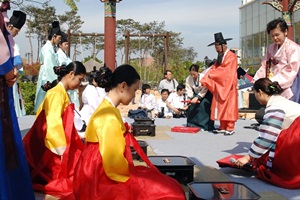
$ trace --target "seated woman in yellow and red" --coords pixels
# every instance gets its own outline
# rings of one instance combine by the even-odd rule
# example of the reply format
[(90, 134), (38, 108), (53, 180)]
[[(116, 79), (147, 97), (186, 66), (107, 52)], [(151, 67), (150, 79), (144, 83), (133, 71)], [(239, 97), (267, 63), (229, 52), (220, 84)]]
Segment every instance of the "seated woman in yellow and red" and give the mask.
[(109, 68), (103, 67), (103, 73), (99, 78), (95, 80), (99, 86), (109, 91), (107, 95), (91, 117), (87, 127), (85, 136), (86, 140), (86, 147), (82, 153), (75, 170), (74, 181), (74, 194), (76, 200), (83, 200), (90, 199), (97, 200), (116, 199), (129, 200), (133, 199), (146, 200), (164, 199), (165, 200), (184, 200), (185, 196), (184, 192), (180, 184), (175, 180), (161, 173), (151, 164), (146, 155), (141, 154), (142, 159), (147, 163), (148, 167), (142, 166), (134, 166), (132, 159), (130, 147), (132, 145), (135, 149), (137, 142), (129, 131), (129, 127), (124, 124), (119, 110), (117, 107), (119, 104), (128, 105), (131, 101), (140, 85), (140, 76), (132, 66), (126, 64), (117, 67), (113, 73)]

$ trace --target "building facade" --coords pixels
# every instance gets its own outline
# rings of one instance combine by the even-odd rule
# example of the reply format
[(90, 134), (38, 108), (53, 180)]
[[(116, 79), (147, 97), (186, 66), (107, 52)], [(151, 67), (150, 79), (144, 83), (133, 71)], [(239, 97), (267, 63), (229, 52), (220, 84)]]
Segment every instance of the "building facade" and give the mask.
[[(244, 69), (249, 69), (250, 73), (254, 73), (260, 66), (262, 56), (265, 56), (266, 48), (273, 42), (269, 36), (266, 31), (266, 27), (268, 22), (276, 18), (282, 17), (282, 13), (276, 10), (272, 6), (265, 4), (261, 4), (267, 0), (243, 0), (240, 9), (240, 36), (241, 58), (241, 64)], [(300, 40), (300, 11), (294, 12), (292, 17), (293, 21), (294, 33), (295, 42), (299, 44)]]

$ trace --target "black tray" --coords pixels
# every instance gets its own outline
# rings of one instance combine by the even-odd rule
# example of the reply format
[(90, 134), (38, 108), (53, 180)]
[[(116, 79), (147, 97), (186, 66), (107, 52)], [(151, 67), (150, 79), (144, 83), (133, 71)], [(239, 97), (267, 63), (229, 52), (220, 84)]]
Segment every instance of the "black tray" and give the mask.
[(261, 197), (260, 196), (244, 184), (236, 182), (191, 182), (193, 183), (188, 183), (189, 193), (189, 198), (190, 200), (217, 199), (232, 199), (247, 200), (245, 199), (251, 200), (258, 199)]
[(138, 123), (149, 124), (154, 124), (155, 120), (155, 119), (147, 117), (135, 117), (134, 119), (134, 123)]
[(186, 157), (182, 156), (148, 156), (149, 160), (163, 173), (175, 179), (179, 182), (185, 184), (193, 181), (194, 179), (194, 167), (195, 163), (193, 161)]
[[(147, 149), (148, 145), (147, 142), (141, 140), (137, 140), (144, 153), (147, 155)], [(131, 145), (130, 150), (131, 148), (132, 158), (136, 160), (141, 160), (139, 161), (143, 160), (141, 158), (132, 146)]]
[(146, 136), (155, 136), (155, 129), (156, 125), (152, 124), (150, 124), (138, 123), (135, 122), (131, 124), (133, 129), (132, 134), (135, 136), (141, 136), (139, 135)]

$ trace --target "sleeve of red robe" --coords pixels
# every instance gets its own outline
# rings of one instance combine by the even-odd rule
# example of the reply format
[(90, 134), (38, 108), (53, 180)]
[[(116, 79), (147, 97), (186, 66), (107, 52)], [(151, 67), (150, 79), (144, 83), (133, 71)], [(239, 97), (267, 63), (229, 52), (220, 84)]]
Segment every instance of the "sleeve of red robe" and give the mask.
[(235, 54), (229, 51), (228, 51), (221, 65), (217, 66), (213, 65), (211, 69), (207, 72), (201, 81), (201, 84), (207, 87), (212, 93), (217, 92), (222, 101), (226, 100), (228, 97), (229, 93), (232, 89), (232, 87), (236, 87), (237, 83), (237, 77), (236, 73), (238, 64), (237, 63), (237, 58)]

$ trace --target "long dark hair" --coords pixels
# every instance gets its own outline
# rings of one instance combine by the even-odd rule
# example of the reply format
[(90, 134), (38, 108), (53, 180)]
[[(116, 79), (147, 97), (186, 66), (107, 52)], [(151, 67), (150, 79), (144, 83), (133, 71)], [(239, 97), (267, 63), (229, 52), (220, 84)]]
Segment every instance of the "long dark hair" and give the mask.
[(260, 90), (271, 96), (272, 95), (276, 94), (280, 94), (284, 91), (283, 90), (277, 81), (273, 82), (270, 79), (266, 78), (261, 78), (256, 81), (255, 82), (253, 87), (257, 93)]
[(74, 73), (74, 75), (86, 74), (86, 69), (84, 65), (80, 62), (78, 61), (74, 61), (66, 65), (64, 64), (60, 66), (54, 66), (53, 69), (55, 74), (58, 75), (58, 78), (52, 82), (48, 81), (47, 82), (47, 83), (41, 86), (44, 91), (47, 91), (52, 88), (56, 86), (59, 81), (66, 75), (70, 73), (72, 70)]
[(127, 82), (126, 83), (129, 87), (133, 84), (138, 80), (140, 80), (140, 77), (136, 70), (130, 65), (126, 64), (125, 64), (115, 68), (117, 69), (113, 72), (107, 67), (105, 66), (101, 67), (99, 71), (99, 75), (95, 75), (95, 80), (99, 87), (105, 88), (106, 92), (114, 88), (119, 84), (123, 82)]

